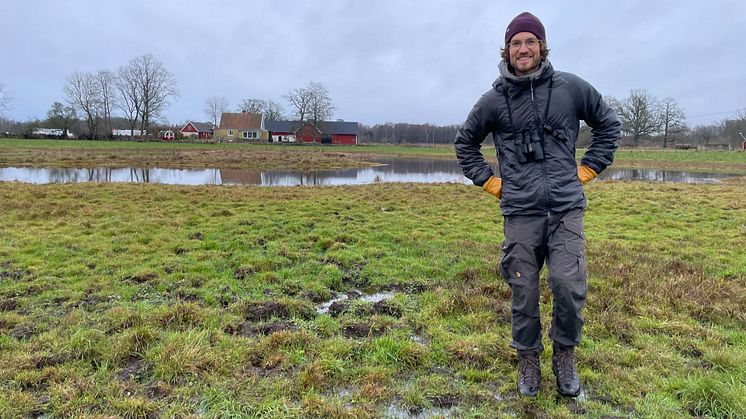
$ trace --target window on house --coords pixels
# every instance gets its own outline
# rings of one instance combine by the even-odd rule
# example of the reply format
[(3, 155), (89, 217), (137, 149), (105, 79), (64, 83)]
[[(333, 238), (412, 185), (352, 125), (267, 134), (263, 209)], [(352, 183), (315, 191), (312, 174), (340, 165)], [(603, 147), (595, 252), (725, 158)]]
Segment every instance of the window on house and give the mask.
[(227, 135), (232, 137), (234, 134), (233, 130), (228, 130), (228, 134)]
[(243, 132), (243, 138), (246, 139), (253, 139), (257, 138), (257, 133), (252, 131), (251, 132), (247, 131)]

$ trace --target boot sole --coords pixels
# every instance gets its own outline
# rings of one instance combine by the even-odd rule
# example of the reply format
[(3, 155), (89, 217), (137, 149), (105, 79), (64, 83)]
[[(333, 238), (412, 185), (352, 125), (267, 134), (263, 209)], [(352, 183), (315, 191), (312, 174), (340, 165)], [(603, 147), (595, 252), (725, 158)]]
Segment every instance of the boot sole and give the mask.
[(560, 388), (559, 383), (555, 383), (557, 384), (557, 391), (559, 395), (563, 397), (574, 398), (579, 396), (581, 392), (581, 388), (579, 388), (577, 392), (573, 393), (565, 393), (560, 390)]

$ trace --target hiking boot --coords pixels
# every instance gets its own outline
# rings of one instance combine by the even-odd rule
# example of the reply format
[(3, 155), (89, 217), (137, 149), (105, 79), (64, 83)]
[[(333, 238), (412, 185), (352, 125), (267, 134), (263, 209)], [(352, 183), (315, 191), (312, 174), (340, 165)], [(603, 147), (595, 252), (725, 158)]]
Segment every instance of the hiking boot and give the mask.
[(555, 344), (553, 348), (552, 363), (552, 369), (556, 377), (557, 388), (560, 395), (567, 397), (575, 397), (579, 395), (580, 391), (580, 385), (575, 363), (574, 347)]
[(520, 351), (519, 349), (518, 354), (519, 365), (518, 370), (518, 387), (520, 394), (533, 397), (536, 396), (540, 388), (541, 377), (540, 366), (540, 360), (538, 352), (534, 351)]

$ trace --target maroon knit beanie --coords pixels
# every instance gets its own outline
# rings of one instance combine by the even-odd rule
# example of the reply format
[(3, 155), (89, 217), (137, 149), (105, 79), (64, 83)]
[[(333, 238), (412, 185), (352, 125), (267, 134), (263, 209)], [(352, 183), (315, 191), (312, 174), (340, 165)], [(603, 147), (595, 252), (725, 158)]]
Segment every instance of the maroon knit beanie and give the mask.
[(505, 44), (508, 44), (514, 35), (521, 32), (529, 32), (534, 34), (540, 41), (546, 41), (545, 29), (539, 18), (528, 12), (523, 12), (515, 17), (509, 24), (505, 33)]

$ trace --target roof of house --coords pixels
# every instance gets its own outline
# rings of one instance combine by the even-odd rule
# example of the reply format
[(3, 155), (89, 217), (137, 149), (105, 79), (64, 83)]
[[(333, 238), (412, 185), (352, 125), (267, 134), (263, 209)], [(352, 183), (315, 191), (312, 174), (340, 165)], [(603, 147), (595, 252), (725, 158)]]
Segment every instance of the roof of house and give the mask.
[(325, 134), (348, 135), (358, 135), (358, 126), (357, 122), (331, 121), (323, 121), (318, 124), (318, 128)]
[(262, 115), (248, 112), (242, 112), (240, 113), (222, 113), (219, 128), (220, 129), (254, 130), (260, 129), (262, 124)]
[(185, 126), (181, 128), (181, 132), (187, 125), (192, 124), (198, 131), (199, 132), (212, 132), (212, 125), (208, 123), (205, 123), (190, 121), (185, 124)]
[(265, 122), (265, 129), (272, 132), (284, 132), (288, 133), (293, 132), (297, 129), (297, 126), (293, 127), (293, 125), (297, 125), (299, 123), (292, 121), (273, 121), (269, 120)]
[[(318, 130), (324, 134), (335, 135), (358, 135), (358, 126), (357, 122), (329, 121), (323, 121), (318, 123)], [(265, 127), (268, 131), (279, 132), (295, 132), (303, 126), (297, 121), (265, 121)], [(309, 121), (308, 124), (312, 124)]]
[(213, 129), (212, 124), (208, 123), (196, 122), (191, 122), (198, 130), (200, 132), (211, 132)]

